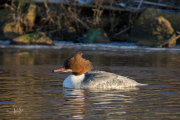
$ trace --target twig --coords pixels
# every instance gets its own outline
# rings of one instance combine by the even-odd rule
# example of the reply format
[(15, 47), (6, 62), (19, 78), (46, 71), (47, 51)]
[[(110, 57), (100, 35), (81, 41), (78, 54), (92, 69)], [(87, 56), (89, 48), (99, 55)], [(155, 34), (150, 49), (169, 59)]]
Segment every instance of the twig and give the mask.
[(86, 24), (76, 17), (74, 17), (77, 21), (81, 23), (86, 29), (90, 29), (91, 28), (86, 25)]
[(130, 28), (134, 28), (131, 26), (119, 32), (112, 37), (114, 37), (121, 34), (126, 31), (130, 29)]
[(143, 2), (143, 0), (141, 0), (138, 6), (137, 10), (138, 12)]
[(14, 8), (6, 3), (4, 4), (5, 8), (9, 7), (11, 10), (15, 11), (15, 8)]
[(180, 34), (180, 32), (178, 31), (175, 33)]
[(93, 19), (92, 18), (94, 17), (93, 16), (89, 17), (81, 18), (81, 20)]
[[(180, 9), (180, 7), (177, 7), (164, 4), (151, 2), (147, 1), (143, 1), (143, 4), (153, 5), (163, 7), (173, 8), (176, 9)], [(135, 1), (133, 2), (139, 3), (142, 1)]]
[(136, 11), (135, 10), (136, 14), (134, 21), (137, 19), (138, 13), (142, 4), (143, 0), (141, 0)]
[[(110, 17), (111, 26), (110, 31), (112, 33), (114, 33), (114, 22), (115, 14), (114, 10), (110, 10), (110, 15), (109, 13)], [(111, 0), (110, 5), (111, 9), (114, 1), (115, 0)]]

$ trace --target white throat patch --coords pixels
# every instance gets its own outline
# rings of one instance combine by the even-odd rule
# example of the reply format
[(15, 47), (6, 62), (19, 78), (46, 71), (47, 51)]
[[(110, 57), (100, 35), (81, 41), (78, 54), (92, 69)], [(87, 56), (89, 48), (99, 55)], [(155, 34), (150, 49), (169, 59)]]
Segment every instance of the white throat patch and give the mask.
[(72, 88), (80, 88), (81, 85), (83, 80), (84, 80), (85, 76), (85, 74), (83, 74), (78, 76), (74, 75), (69, 75), (63, 82), (63, 87)]

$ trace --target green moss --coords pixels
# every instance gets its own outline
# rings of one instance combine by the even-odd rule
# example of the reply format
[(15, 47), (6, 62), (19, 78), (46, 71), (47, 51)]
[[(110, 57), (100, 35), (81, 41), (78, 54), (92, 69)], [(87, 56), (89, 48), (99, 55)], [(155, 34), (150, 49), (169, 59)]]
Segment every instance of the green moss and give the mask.
[(20, 39), (25, 42), (35, 42), (42, 37), (42, 35), (37, 33), (37, 32), (33, 33), (32, 33), (24, 35), (19, 38)]
[(92, 29), (90, 30), (86, 33), (86, 35), (87, 37), (81, 42), (86, 43), (94, 43), (96, 39), (97, 36), (99, 36), (97, 35), (101, 33), (99, 29)]
[(106, 34), (103, 30), (97, 29), (93, 29), (89, 30), (86, 34), (86, 38), (81, 41), (83, 43), (109, 43), (110, 41)]
[(162, 45), (155, 45), (157, 46), (153, 46), (156, 48), (162, 48)]
[(50, 38), (46, 36), (46, 34), (42, 32), (33, 32), (35, 33), (30, 33), (16, 38), (12, 40), (14, 41), (11, 43), (20, 44), (41, 44), (54, 45), (54, 44)]

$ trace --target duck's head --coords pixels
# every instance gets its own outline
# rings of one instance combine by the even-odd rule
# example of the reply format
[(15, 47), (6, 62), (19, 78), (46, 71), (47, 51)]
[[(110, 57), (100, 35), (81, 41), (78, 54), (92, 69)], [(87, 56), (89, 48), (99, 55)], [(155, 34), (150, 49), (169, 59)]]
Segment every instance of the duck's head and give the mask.
[(87, 72), (92, 69), (92, 63), (88, 60), (85, 59), (81, 56), (84, 55), (80, 52), (78, 52), (78, 53), (73, 56), (74, 57), (69, 58), (66, 60), (65, 61), (63, 67), (59, 69), (51, 71), (54, 72), (61, 72), (59, 71), (65, 72), (70, 71), (73, 73), (71, 74), (77, 75), (81, 75)]

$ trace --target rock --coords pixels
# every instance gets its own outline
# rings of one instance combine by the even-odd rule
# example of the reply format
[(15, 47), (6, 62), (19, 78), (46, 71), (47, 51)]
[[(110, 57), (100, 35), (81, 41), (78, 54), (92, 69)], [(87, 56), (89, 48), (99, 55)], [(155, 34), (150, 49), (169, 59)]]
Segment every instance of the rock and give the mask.
[(68, 27), (68, 28), (61, 30), (62, 34), (64, 40), (69, 41), (75, 41), (78, 37), (78, 35), (76, 33), (76, 29), (73, 27)]
[(28, 12), (24, 18), (16, 22), (14, 22), (6, 23), (3, 29), (4, 34), (6, 38), (11, 40), (19, 36), (24, 34), (26, 32), (31, 32), (32, 28), (33, 28), (36, 17), (36, 10), (37, 6), (33, 4), (30, 4), (28, 11)]
[(16, 22), (9, 22), (11, 23), (6, 23), (3, 29), (4, 34), (6, 38), (11, 40), (21, 35), (20, 32), (21, 28), (20, 30), (17, 26), (16, 28)]
[(45, 33), (41, 32), (36, 32), (28, 34), (27, 34), (16, 38), (12, 40), (10, 44), (17, 45), (54, 45), (53, 41), (48, 37), (47, 37)]
[[(175, 36), (174, 31), (175, 31), (180, 29), (180, 23), (179, 18), (180, 20), (180, 15), (178, 14), (171, 14), (163, 13), (160, 11), (155, 9), (149, 8), (145, 11), (145, 12), (140, 15), (135, 24), (133, 29), (131, 30), (129, 39), (127, 40), (130, 42), (137, 42), (138, 45), (150, 46), (157, 47), (155, 46), (160, 46), (171, 38)], [(177, 44), (174, 42), (170, 42), (168, 46), (171, 47), (175, 46)], [(177, 19), (176, 17), (177, 15)]]
[(97, 29), (92, 29), (88, 31), (85, 35), (86, 37), (80, 41), (83, 43), (109, 43), (110, 41), (106, 34), (103, 30)]
[(26, 30), (24, 31), (29, 32), (33, 29), (31, 28), (33, 28), (36, 17), (36, 13), (37, 5), (33, 4), (30, 4), (29, 9), (28, 7), (28, 12), (25, 17), (24, 19), (24, 23), (26, 27)]
[[(175, 35), (174, 30), (169, 22), (170, 21), (168, 21), (164, 18), (161, 16), (156, 18), (155, 19), (152, 26), (152, 34), (151, 32), (152, 37), (150, 38), (153, 39), (148, 41), (144, 40), (139, 40), (137, 43), (137, 45), (142, 46), (146, 46), (161, 47), (162, 45), (163, 44), (169, 40), (170, 38), (175, 37)], [(173, 41), (172, 41), (167, 44), (170, 44), (165, 46), (169, 47), (173, 47), (176, 46), (176, 40), (175, 40)]]
[(61, 29), (54, 29), (56, 30), (49, 31), (46, 33), (50, 39), (54, 40), (63, 41), (64, 41), (62, 35)]
[(11, 14), (11, 10), (9, 9), (0, 9), (0, 40), (6, 40), (7, 39), (5, 35), (4, 34), (3, 29), (5, 25), (9, 19), (12, 19), (12, 15), (9, 14)]
[(6, 37), (4, 35), (0, 35), (0, 40), (6, 40)]

